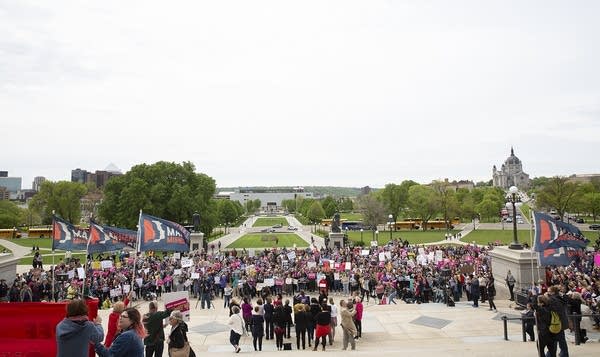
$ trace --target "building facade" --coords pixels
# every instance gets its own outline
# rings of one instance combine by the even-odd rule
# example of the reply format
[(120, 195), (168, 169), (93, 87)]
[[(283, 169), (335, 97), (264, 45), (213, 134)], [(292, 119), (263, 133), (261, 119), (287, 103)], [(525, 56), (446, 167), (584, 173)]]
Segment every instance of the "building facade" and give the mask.
[(493, 167), (493, 186), (507, 189), (512, 186), (515, 186), (523, 191), (528, 188), (530, 184), (530, 179), (528, 174), (523, 171), (521, 160), (515, 156), (513, 148), (511, 146), (511, 154), (505, 161), (500, 170), (499, 171), (495, 165)]
[(216, 197), (223, 199), (227, 199), (240, 202), (244, 206), (247, 201), (260, 200), (261, 204), (261, 210), (271, 212), (283, 210), (282, 204), (283, 200), (292, 200), (300, 197), (305, 198), (315, 198), (312, 192), (305, 192), (303, 187), (296, 187), (292, 188), (241, 188), (233, 192), (219, 192)]
[(40, 189), (43, 182), (46, 181), (45, 177), (41, 176), (36, 176), (38, 177), (35, 177), (32, 184), (32, 188), (35, 192), (39, 192)]

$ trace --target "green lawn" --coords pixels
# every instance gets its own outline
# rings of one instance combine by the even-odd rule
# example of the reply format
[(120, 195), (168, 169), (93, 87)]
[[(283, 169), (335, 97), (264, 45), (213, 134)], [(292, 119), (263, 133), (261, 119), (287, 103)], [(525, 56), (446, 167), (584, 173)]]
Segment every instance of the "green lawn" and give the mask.
[[(408, 230), (401, 230), (399, 231), (392, 231), (392, 238), (400, 238), (403, 240), (407, 240), (412, 244), (417, 244), (435, 242), (444, 240), (445, 230), (412, 231)], [(390, 239), (390, 231), (381, 231), (377, 236), (380, 244), (386, 244)], [(350, 240), (357, 242), (361, 241), (361, 231), (349, 231), (348, 234)], [(363, 231), (363, 240), (367, 246), (372, 239), (373, 241), (373, 231)], [(457, 230), (452, 230), (448, 233), (454, 234), (460, 231)]]
[(253, 225), (253, 227), (270, 227), (275, 225), (280, 224), (283, 226), (287, 226), (288, 222), (286, 218), (282, 217), (261, 217), (257, 218)]
[[(295, 243), (297, 247), (308, 247), (308, 243), (293, 233), (255, 233), (244, 235), (225, 248), (259, 248), (282, 247), (292, 248)], [(272, 240), (263, 240), (262, 237), (277, 237), (278, 241)]]
[[(44, 265), (52, 265), (53, 261), (52, 253), (44, 254), (44, 252), (40, 252), (42, 256), (42, 260)], [(19, 262), (20, 265), (32, 265), (33, 255), (29, 255), (22, 258)], [(64, 260), (64, 252), (54, 254), (54, 264), (58, 264), (61, 260)], [(83, 262), (86, 258), (86, 254), (77, 253), (73, 253), (71, 257), (74, 258), (79, 258)]]
[[(506, 245), (510, 244), (513, 240), (513, 229), (506, 229), (504, 230), (477, 230), (473, 231), (463, 238), (462, 241), (470, 243), (474, 241), (479, 245), (486, 245), (490, 243), (500, 242), (502, 245)], [(530, 230), (517, 230), (517, 237), (519, 242), (524, 243), (531, 245)]]
[(363, 219), (363, 215), (360, 213), (355, 213), (349, 212), (351, 213), (340, 213), (340, 219), (345, 219), (349, 221), (362, 221)]

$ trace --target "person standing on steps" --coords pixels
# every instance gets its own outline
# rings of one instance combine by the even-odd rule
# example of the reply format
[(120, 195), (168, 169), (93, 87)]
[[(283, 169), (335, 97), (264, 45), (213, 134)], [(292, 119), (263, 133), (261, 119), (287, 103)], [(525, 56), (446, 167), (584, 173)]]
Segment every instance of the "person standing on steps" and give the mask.
[(505, 280), (510, 294), (510, 301), (514, 301), (514, 288), (516, 281), (516, 280), (509, 269)]

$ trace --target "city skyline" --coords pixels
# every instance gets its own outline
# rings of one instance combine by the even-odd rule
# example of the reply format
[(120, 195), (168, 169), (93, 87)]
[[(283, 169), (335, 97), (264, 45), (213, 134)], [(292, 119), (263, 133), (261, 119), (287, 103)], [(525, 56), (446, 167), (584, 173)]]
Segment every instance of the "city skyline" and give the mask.
[(213, 3), (183, 2), (167, 6), (158, 2), (126, 2), (76, 3), (59, 0), (48, 3), (26, 1), (0, 3), (0, 103), (4, 136), (0, 169), (23, 179), (23, 188), (30, 187), (35, 175), (52, 180), (70, 180), (71, 169), (102, 170), (112, 162), (124, 173), (136, 164), (166, 161), (194, 163), (198, 171), (214, 178), (218, 187), (257, 186), (302, 186), (379, 187), (409, 179), (424, 184), (437, 179), (490, 181), (494, 164), (499, 168), (513, 148), (530, 177), (600, 173), (594, 149), (600, 136), (600, 47), (595, 36), (600, 33), (599, 2), (513, 1), (494, 3), (469, 1), (413, 3), (378, 1), (307, 1), (300, 3), (273, 1)]

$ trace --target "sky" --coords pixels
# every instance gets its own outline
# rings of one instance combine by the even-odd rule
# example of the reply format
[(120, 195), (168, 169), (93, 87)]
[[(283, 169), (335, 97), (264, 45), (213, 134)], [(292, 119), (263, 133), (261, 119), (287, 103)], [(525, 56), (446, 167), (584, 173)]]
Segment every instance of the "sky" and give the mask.
[(165, 161), (194, 163), (197, 171), (214, 178), (218, 187), (253, 186), (323, 186), (378, 187), (410, 179), (424, 184), (436, 179), (490, 181), (493, 165), (500, 167), (513, 147), (530, 177), (600, 173), (596, 152), (600, 137), (600, 1), (345, 1), (95, 1), (0, 1), (0, 170), (9, 170), (9, 176), (23, 177), (23, 188), (29, 188), (35, 175), (52, 180), (70, 180), (71, 169), (103, 170), (112, 162), (124, 172), (138, 164)]

